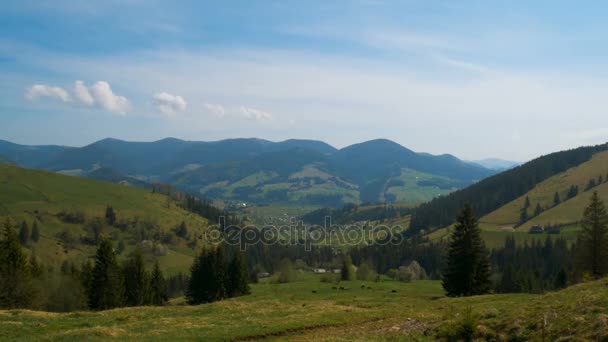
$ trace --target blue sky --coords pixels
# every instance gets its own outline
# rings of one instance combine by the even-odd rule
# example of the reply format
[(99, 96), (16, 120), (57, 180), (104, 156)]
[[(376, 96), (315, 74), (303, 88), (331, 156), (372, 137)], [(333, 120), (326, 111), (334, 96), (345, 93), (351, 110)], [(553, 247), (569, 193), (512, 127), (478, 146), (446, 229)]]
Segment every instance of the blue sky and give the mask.
[(608, 44), (607, 4), (599, 2), (519, 1), (393, 1), (371, 0), (347, 1), (24, 1), (0, 3), (0, 138), (24, 144), (61, 144), (81, 146), (106, 137), (147, 142), (169, 136), (192, 140), (215, 140), (237, 137), (257, 137), (272, 140), (303, 138), (323, 140), (338, 147), (375, 138), (388, 138), (416, 151), (453, 154), (464, 159), (491, 157), (524, 160), (552, 151), (608, 141), (608, 125), (605, 121), (608, 105)]

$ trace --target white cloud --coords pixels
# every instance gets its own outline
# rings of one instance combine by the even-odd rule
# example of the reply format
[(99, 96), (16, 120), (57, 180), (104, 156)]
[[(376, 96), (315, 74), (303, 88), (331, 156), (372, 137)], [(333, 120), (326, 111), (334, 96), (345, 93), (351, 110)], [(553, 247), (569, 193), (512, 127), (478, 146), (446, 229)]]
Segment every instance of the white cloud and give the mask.
[(28, 100), (33, 100), (37, 99), (41, 97), (52, 97), (57, 98), (64, 102), (70, 102), (71, 100), (70, 96), (67, 91), (60, 87), (56, 87), (45, 85), (40, 84), (36, 84), (27, 89), (25, 96)]
[(64, 88), (38, 84), (34, 85), (27, 89), (25, 96), (28, 100), (34, 100), (41, 97), (54, 97), (59, 99), (66, 103), (71, 102), (89, 107), (97, 107), (113, 113), (125, 115), (129, 107), (129, 102), (125, 97), (114, 94), (108, 82), (103, 81), (99, 81), (89, 88), (81, 80), (75, 81), (73, 97), (75, 101), (72, 101), (72, 97)]
[(164, 92), (154, 94), (153, 98), (153, 102), (159, 111), (164, 114), (168, 116), (173, 116), (178, 112), (183, 111), (187, 108), (187, 103), (182, 96), (174, 95)]
[(249, 119), (253, 119), (257, 121), (263, 121), (272, 120), (272, 114), (269, 113), (258, 109), (241, 106), (240, 109), (240, 113), (245, 117)]
[(90, 106), (94, 105), (95, 101), (90, 93), (88, 88), (84, 85), (83, 81), (78, 80), (75, 82), (74, 91), (75, 97), (83, 104), (89, 106)]
[(225, 116), (227, 111), (226, 111), (225, 107), (219, 104), (217, 104), (205, 103), (204, 106), (207, 111), (219, 117), (221, 117)]
[(113, 92), (108, 82), (103, 81), (99, 81), (89, 88), (90, 92), (95, 101), (95, 105), (99, 106), (101, 108), (114, 113), (125, 115), (127, 110), (128, 110), (129, 104), (128, 100), (125, 97), (116, 95)]

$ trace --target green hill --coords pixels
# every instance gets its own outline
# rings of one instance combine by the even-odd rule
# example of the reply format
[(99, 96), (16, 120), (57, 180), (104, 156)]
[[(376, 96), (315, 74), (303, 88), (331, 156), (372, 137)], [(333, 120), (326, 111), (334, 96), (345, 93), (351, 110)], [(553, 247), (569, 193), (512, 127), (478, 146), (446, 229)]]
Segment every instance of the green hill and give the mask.
[[(507, 235), (513, 235), (518, 241), (538, 239), (544, 239), (548, 234), (529, 234), (530, 228), (538, 225), (542, 227), (559, 226), (560, 232), (552, 235), (554, 237), (562, 236), (569, 241), (574, 241), (580, 227), (578, 223), (582, 217), (585, 208), (588, 204), (593, 191), (597, 191), (604, 201), (608, 203), (608, 184), (606, 180), (608, 172), (608, 152), (600, 152), (593, 155), (590, 160), (555, 175), (539, 183), (529, 191), (503, 206), (480, 218), (480, 226), (483, 231), (483, 235), (489, 247), (497, 247), (502, 245)], [(531, 203), (527, 211), (529, 219), (524, 223), (520, 225), (520, 214), (527, 197)], [(444, 228), (435, 231), (430, 234), (431, 239), (445, 239), (448, 235), (448, 230)], [(567, 193), (572, 186), (578, 187), (579, 191), (578, 195), (568, 200)], [(584, 191), (592, 178), (597, 184), (600, 176), (604, 182), (587, 191)], [(534, 209), (538, 203), (543, 209), (539, 216), (534, 216)], [(561, 201), (556, 207), (554, 203), (554, 196), (557, 191)]]
[[(162, 267), (170, 273), (187, 270), (191, 263), (193, 253), (192, 241), (175, 236), (172, 230), (184, 221), (190, 232), (190, 236), (193, 240), (204, 231), (208, 224), (206, 219), (182, 209), (173, 201), (164, 195), (133, 187), (107, 183), (89, 179), (68, 176), (44, 171), (25, 169), (9, 165), (0, 165), (0, 218), (3, 222), (6, 216), (19, 225), (24, 221), (31, 227), (36, 221), (40, 230), (40, 241), (30, 242), (27, 249), (35, 254), (46, 264), (57, 266), (66, 260), (79, 263), (93, 255), (96, 247), (89, 241), (94, 237), (93, 227), (97, 224), (102, 234), (112, 239), (116, 248), (121, 240), (125, 246), (124, 256), (138, 244), (145, 248), (149, 257), (154, 254), (158, 257)], [(112, 227), (103, 221), (107, 204), (111, 205), (117, 214), (117, 222)]]
[(133, 340), (252, 340), (262, 339), (322, 341), (336, 341), (439, 340), (443, 338), (459, 339), (457, 333), (468, 326), (475, 339), (504, 341), (579, 340), (604, 341), (608, 336), (608, 279), (576, 285), (563, 290), (542, 295), (524, 294), (489, 295), (458, 298), (445, 298), (439, 281), (418, 281), (403, 283), (394, 281), (372, 282), (353, 281), (342, 283), (344, 291), (331, 284), (320, 282), (319, 277), (302, 273), (299, 281), (285, 284), (266, 282), (252, 285), (252, 295), (199, 306), (183, 306), (176, 302), (166, 307), (147, 307), (125, 308), (99, 312), (77, 312), (61, 314), (23, 310), (0, 311), (0, 340), (106, 340), (110, 339)]

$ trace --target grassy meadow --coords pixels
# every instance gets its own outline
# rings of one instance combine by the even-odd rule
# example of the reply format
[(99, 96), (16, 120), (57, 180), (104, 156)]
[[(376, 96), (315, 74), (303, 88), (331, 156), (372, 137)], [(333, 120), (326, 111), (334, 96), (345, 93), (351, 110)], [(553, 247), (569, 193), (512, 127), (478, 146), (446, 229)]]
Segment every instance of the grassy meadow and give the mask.
[(464, 326), (472, 324), (476, 337), (529, 340), (554, 340), (558, 338), (596, 339), (608, 337), (608, 279), (577, 285), (561, 291), (542, 295), (525, 294), (480, 296), (464, 298), (445, 298), (439, 281), (418, 281), (407, 283), (392, 281), (371, 282), (351, 281), (338, 284), (321, 282), (319, 276), (307, 273), (300, 275), (297, 281), (284, 284), (274, 283), (268, 279), (252, 286), (252, 295), (196, 306), (183, 305), (183, 300), (176, 300), (166, 307), (125, 308), (101, 312), (77, 312), (61, 314), (22, 310), (0, 311), (0, 339), (25, 340), (105, 340), (109, 339), (134, 340), (290, 340), (313, 341), (414, 340), (434, 340), (456, 334)]
[[(79, 237), (87, 234), (87, 223), (79, 224), (67, 223), (58, 218), (57, 214), (61, 212), (82, 212), (87, 221), (97, 217), (104, 217), (106, 205), (111, 205), (117, 213), (117, 220), (129, 221), (138, 220), (158, 227), (164, 231), (169, 231), (184, 221), (193, 235), (202, 233), (208, 225), (206, 219), (179, 208), (174, 201), (169, 201), (166, 196), (141, 189), (43, 171), (24, 169), (8, 165), (0, 165), (0, 218), (3, 222), (7, 215), (18, 225), (24, 220), (31, 226), (35, 219), (40, 227), (40, 241), (28, 245), (28, 250), (36, 254), (45, 264), (58, 265), (65, 260), (71, 260), (78, 264), (95, 253), (95, 247), (80, 243)], [(167, 245), (167, 253), (158, 258), (163, 269), (170, 274), (180, 271), (187, 271), (191, 264), (194, 251), (186, 245), (186, 241), (179, 240)], [(113, 227), (105, 226), (102, 233), (111, 237), (115, 245), (122, 239), (125, 243), (127, 253), (135, 247), (130, 234)], [(68, 246), (56, 236), (63, 232), (69, 232), (77, 241)]]

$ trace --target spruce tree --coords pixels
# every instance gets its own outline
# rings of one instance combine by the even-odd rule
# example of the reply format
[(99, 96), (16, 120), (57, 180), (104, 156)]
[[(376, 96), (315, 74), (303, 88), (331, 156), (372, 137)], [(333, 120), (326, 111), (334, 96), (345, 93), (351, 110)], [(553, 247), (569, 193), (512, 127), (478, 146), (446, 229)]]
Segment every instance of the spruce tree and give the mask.
[(579, 232), (577, 245), (578, 253), (578, 261), (581, 271), (588, 272), (594, 277), (598, 278), (608, 273), (608, 212), (603, 202), (599, 197), (597, 191), (594, 191), (589, 204), (585, 210), (582, 221), (582, 230)]
[(536, 208), (535, 206), (534, 216), (538, 216), (543, 212), (543, 208), (541, 207), (540, 203), (537, 203)]
[(113, 207), (108, 205), (106, 208), (105, 216), (106, 222), (108, 225), (113, 226), (116, 221), (116, 215), (113, 209)]
[(218, 247), (205, 248), (195, 260), (191, 268), (191, 276), (186, 296), (189, 304), (198, 304), (211, 302), (225, 298), (225, 259), (223, 253), (223, 248), (220, 246)]
[(558, 192), (556, 191), (554, 194), (554, 198), (553, 202), (554, 206), (558, 206), (561, 202), (561, 200)]
[(124, 286), (122, 273), (116, 259), (116, 255), (109, 240), (102, 239), (95, 258), (95, 264), (92, 270), (88, 291), (87, 290), (89, 307), (96, 310), (104, 310), (119, 307), (124, 305)]
[(490, 270), (487, 250), (481, 237), (480, 231), (477, 220), (473, 214), (471, 206), (468, 202), (458, 217), (457, 222), (453, 230), (448, 250), (447, 267), (443, 276), (443, 286), (449, 296), (468, 296), (488, 293), (490, 289)]
[(40, 237), (39, 227), (37, 222), (38, 221), (34, 220), (32, 226), (31, 236), (31, 240), (34, 242), (38, 242)]
[(23, 221), (20, 228), (19, 233), (19, 241), (22, 246), (28, 245), (27, 244), (30, 236), (30, 232), (29, 227), (26, 221)]
[(34, 292), (31, 280), (31, 275), (29, 271), (27, 258), (22, 249), (18, 238), (13, 229), (9, 219), (7, 217), (4, 227), (4, 239), (0, 241), (0, 308), (12, 309), (17, 308), (27, 308), (31, 303), (34, 296)]
[(150, 277), (149, 292), (149, 304), (157, 306), (162, 306), (168, 301), (167, 285), (166, 281), (162, 272), (159, 265), (158, 260), (156, 260)]
[(245, 295), (250, 293), (250, 289), (248, 283), (248, 279), (249, 277), (246, 265), (242, 256), (242, 253), (237, 249), (228, 267), (227, 278), (226, 285), (225, 285), (227, 296), (230, 297)]
[(125, 304), (128, 306), (141, 306), (147, 303), (147, 299), (146, 297), (148, 292), (149, 276), (145, 268), (143, 257), (140, 250), (136, 249), (133, 255), (125, 264), (123, 268), (125, 291)]
[(346, 281), (350, 280), (353, 278), (352, 271), (352, 261), (350, 255), (345, 255), (343, 259), (343, 261), (341, 269), (341, 280)]

